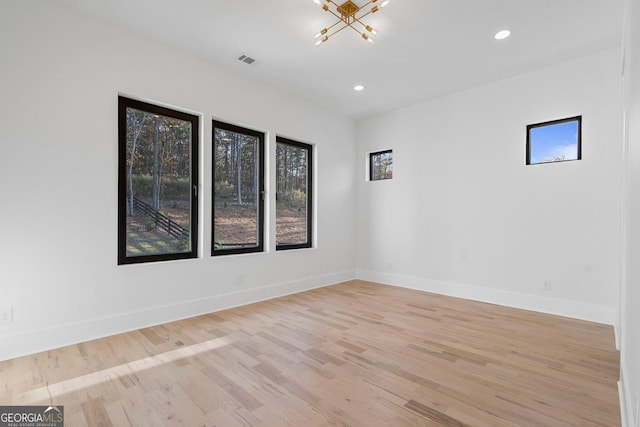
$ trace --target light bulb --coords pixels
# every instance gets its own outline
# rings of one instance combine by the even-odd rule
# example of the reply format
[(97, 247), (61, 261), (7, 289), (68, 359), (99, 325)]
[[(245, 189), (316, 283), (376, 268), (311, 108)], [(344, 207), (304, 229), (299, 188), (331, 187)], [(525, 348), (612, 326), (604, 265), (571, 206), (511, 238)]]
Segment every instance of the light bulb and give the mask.
[(323, 43), (327, 41), (328, 40), (328, 36), (325, 36), (323, 37), (316, 42), (315, 45), (318, 46)]
[(323, 35), (325, 35), (328, 31), (328, 29), (327, 28), (323, 28), (322, 30), (314, 35), (314, 39), (315, 37), (316, 39)]

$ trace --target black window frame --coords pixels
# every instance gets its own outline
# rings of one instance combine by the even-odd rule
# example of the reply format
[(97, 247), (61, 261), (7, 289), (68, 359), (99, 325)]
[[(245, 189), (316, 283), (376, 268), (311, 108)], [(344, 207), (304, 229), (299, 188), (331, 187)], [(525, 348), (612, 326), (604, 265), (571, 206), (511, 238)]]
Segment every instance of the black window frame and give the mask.
[[(118, 100), (118, 265), (190, 259), (198, 258), (198, 238), (199, 230), (198, 225), (199, 159), (200, 135), (200, 117), (196, 115), (119, 95)], [(127, 214), (126, 209), (127, 187), (127, 124), (126, 113), (127, 107), (150, 113), (187, 121), (191, 123), (190, 172), (191, 185), (190, 193), (190, 251), (180, 252), (152, 255), (127, 256)]]
[[(393, 155), (393, 149), (388, 149), (386, 150), (378, 151), (369, 153), (369, 181), (381, 181), (388, 180), (393, 178), (393, 167), (392, 170), (392, 176), (387, 178), (374, 178), (374, 157), (377, 156), (389, 153)], [(393, 156), (392, 161), (393, 163)]]
[[(568, 162), (580, 160), (582, 159), (582, 115), (575, 116), (527, 125), (526, 130), (526, 154), (525, 165), (531, 165), (547, 164)], [(545, 161), (531, 163), (531, 130), (537, 128), (556, 125), (570, 122), (577, 122), (577, 157), (574, 159), (569, 159)]]
[[(218, 256), (264, 252), (265, 218), (265, 133), (217, 120), (212, 120), (212, 186), (211, 249), (211, 256)], [(257, 233), (258, 241), (256, 246), (240, 248), (220, 249), (215, 249), (215, 199), (216, 201), (215, 186), (216, 180), (215, 137), (216, 129), (223, 129), (231, 132), (253, 136), (258, 138), (258, 163), (258, 176), (259, 180), (258, 189), (258, 200)]]
[[(307, 150), (307, 186), (306, 197), (307, 201), (306, 218), (306, 242), (297, 244), (279, 244), (277, 240), (277, 206), (276, 209), (276, 230), (275, 234), (276, 246), (276, 251), (300, 249), (312, 248), (313, 244), (313, 169), (313, 145), (301, 142), (280, 136), (276, 136), (276, 144), (284, 144)], [(278, 164), (277, 158), (274, 166), (277, 170)], [(276, 191), (276, 202), (277, 204), (278, 195)], [(277, 191), (277, 181), (275, 187)]]

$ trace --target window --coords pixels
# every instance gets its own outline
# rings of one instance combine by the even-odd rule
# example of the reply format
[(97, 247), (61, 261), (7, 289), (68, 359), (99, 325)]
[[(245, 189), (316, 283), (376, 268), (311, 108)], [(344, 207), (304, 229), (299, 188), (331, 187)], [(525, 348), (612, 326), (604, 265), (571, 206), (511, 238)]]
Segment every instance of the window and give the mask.
[(387, 150), (383, 151), (370, 153), (369, 164), (369, 177), (370, 181), (389, 179), (392, 179), (393, 175), (393, 154), (392, 150)]
[(280, 250), (312, 247), (312, 146), (277, 136), (276, 156), (276, 249)]
[(118, 246), (118, 263), (123, 264), (190, 258), (197, 257), (197, 226), (198, 160), (199, 120), (197, 116), (119, 96), (119, 192), (118, 209), (119, 223)]
[(213, 121), (213, 210), (212, 255), (233, 254), (263, 251), (264, 193), (264, 134), (256, 131), (220, 122)]
[(581, 160), (581, 116), (562, 119), (527, 126), (527, 143), (526, 164), (528, 165), (576, 160)]

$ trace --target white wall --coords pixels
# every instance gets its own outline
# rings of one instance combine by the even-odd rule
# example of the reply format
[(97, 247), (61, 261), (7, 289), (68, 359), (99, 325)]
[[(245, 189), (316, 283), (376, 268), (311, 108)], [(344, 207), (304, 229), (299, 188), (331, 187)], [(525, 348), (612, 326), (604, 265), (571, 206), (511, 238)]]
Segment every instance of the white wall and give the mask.
[(620, 310), (622, 330), (621, 355), (621, 404), (625, 425), (631, 427), (640, 427), (639, 401), (640, 397), (640, 309), (640, 265), (638, 261), (640, 257), (640, 2), (629, 0), (626, 2), (625, 55), (624, 82), (625, 145), (625, 155), (623, 231), (623, 275)]
[[(0, 360), (57, 346), (353, 278), (355, 265), (363, 278), (613, 324), (618, 303), (620, 248), (620, 211), (621, 101), (619, 83), (619, 51), (604, 52), (358, 122), (357, 134), (352, 122), (191, 55), (88, 17), (57, 2), (34, 0), (27, 2), (0, 2), (0, 308), (13, 307), (14, 322), (0, 327)], [(203, 125), (200, 234), (202, 246), (199, 259), (117, 267), (117, 93), (166, 103), (202, 114)], [(276, 133), (317, 145), (317, 248), (275, 253), (272, 240), (268, 254), (210, 258), (211, 117), (267, 131), (272, 144)], [(583, 115), (583, 161), (524, 167), (525, 125), (579, 114)], [(627, 308), (639, 298), (632, 285), (640, 271), (629, 261), (627, 273), (623, 359), (639, 360), (637, 315)], [(364, 180), (367, 151), (394, 149), (394, 180), (370, 183)], [(638, 88), (627, 102), (635, 116), (629, 134), (638, 133)], [(628, 387), (638, 395), (639, 374), (637, 366), (628, 368)], [(637, 259), (640, 235), (629, 238), (628, 259)], [(640, 206), (640, 199), (630, 199), (629, 219)], [(640, 178), (630, 173), (629, 188), (640, 184)], [(552, 280), (552, 291), (541, 290), (544, 280)], [(640, 155), (630, 157), (630, 163), (640, 161)]]
[[(371, 118), (358, 121), (358, 194), (357, 259), (358, 277), (377, 281), (613, 324), (617, 317), (620, 258), (621, 108), (620, 51), (610, 50)], [(525, 166), (526, 125), (582, 114), (582, 161)], [(395, 176), (390, 181), (365, 182), (367, 152), (393, 148)], [(543, 281), (551, 280), (551, 291), (543, 290)]]
[[(354, 278), (355, 158), (355, 126), (352, 122), (254, 82), (184, 52), (157, 43), (86, 16), (57, 2), (44, 1), (3, 1), (0, 8), (0, 308), (13, 307), (14, 323), (0, 326), (0, 360), (87, 339)], [(203, 124), (200, 235), (202, 243), (199, 259), (141, 265), (117, 266), (117, 93), (169, 104), (201, 114)], [(211, 118), (215, 117), (269, 132), (272, 153), (276, 133), (317, 146), (317, 248), (306, 250), (281, 252), (264, 254), (210, 258), (211, 212)], [(268, 194), (273, 213), (274, 192)]]

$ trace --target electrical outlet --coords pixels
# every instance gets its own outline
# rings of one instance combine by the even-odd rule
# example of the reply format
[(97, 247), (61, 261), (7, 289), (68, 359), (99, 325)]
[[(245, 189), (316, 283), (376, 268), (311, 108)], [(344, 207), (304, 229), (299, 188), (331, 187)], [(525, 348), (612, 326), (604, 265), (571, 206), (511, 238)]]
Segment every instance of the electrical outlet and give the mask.
[(543, 282), (543, 290), (548, 291), (552, 290), (551, 289), (551, 280), (547, 280)]
[(13, 322), (13, 309), (10, 307), (6, 308), (0, 308), (0, 325), (4, 324), (8, 324)]

